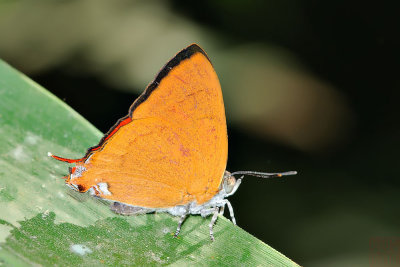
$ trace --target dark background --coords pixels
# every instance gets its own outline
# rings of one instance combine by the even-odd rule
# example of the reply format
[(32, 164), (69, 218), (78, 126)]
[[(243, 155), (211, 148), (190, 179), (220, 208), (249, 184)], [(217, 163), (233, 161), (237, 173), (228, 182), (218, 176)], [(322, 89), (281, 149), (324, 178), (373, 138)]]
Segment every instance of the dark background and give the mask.
[[(106, 61), (94, 53), (99, 45), (110, 43), (110, 59), (117, 48), (116, 44), (132, 44), (132, 58), (151, 56), (157, 47), (168, 47), (146, 76), (149, 83), (166, 60), (192, 42), (198, 42), (208, 53), (220, 77), (227, 109), (229, 141), (229, 170), (283, 171), (298, 170), (298, 176), (267, 180), (247, 177), (236, 194), (230, 198), (234, 208), (238, 225), (300, 264), (306, 266), (366, 266), (376, 255), (373, 242), (377, 238), (398, 239), (400, 219), (398, 215), (400, 184), (398, 179), (399, 147), (399, 44), (397, 37), (399, 30), (398, 8), (393, 5), (350, 1), (210, 1), (153, 1), (144, 10), (156, 18), (163, 17), (167, 25), (161, 25), (163, 33), (158, 39), (157, 25), (131, 34), (119, 33), (122, 24), (129, 29), (130, 21), (113, 24), (116, 18), (139, 16), (143, 2), (117, 1), (113, 4), (89, 1), (84, 5), (61, 0), (58, 4), (42, 2), (33, 8), (27, 1), (19, 1), (20, 5), (0, 4), (0, 34), (11, 37), (0, 40), (0, 56), (5, 60), (62, 99), (104, 133), (120, 118), (127, 114), (128, 107), (146, 86), (124, 82), (126, 76), (113, 80), (114, 74), (126, 69), (122, 59)], [(255, 44), (274, 59), (272, 77), (280, 77), (279, 69), (286, 75), (281, 81), (293, 80), (288, 91), (262, 81), (253, 87), (254, 78), (243, 81), (250, 83), (248, 88), (237, 90), (230, 88), (230, 77), (241, 76), (241, 66), (246, 71), (249, 64), (258, 69), (254, 59), (244, 52), (252, 48), (247, 44)], [(281, 100), (289, 99), (298, 87), (297, 101), (307, 107), (309, 99), (316, 99), (304, 116), (296, 116), (301, 113), (291, 101), (273, 110), (287, 119), (286, 123), (279, 120), (280, 116), (271, 120), (263, 119), (265, 110), (255, 115), (247, 111), (261, 103), (251, 100), (256, 98), (269, 107), (269, 92), (284, 92)], [(97, 26), (103, 37), (88, 41), (81, 36), (93, 35)], [(158, 20), (143, 16), (143, 26)], [(236, 101), (253, 94), (245, 102)], [(259, 64), (271, 64), (268, 58)], [(264, 73), (262, 69), (255, 77), (262, 77)], [(313, 86), (313, 91), (300, 91)], [(131, 71), (141, 73), (140, 67)], [(184, 34), (175, 35), (175, 29)], [(136, 23), (132, 28), (141, 29)]]

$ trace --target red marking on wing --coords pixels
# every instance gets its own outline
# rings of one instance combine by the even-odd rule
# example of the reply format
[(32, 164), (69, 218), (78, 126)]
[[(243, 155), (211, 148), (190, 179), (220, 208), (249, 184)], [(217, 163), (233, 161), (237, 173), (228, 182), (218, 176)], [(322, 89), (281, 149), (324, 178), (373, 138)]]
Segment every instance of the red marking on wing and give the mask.
[(90, 148), (83, 159), (87, 159), (90, 156), (91, 152), (96, 151), (102, 147), (107, 140), (111, 137), (123, 126), (131, 122), (133, 120), (129, 117), (128, 117), (123, 120), (110, 131), (112, 132), (107, 133), (102, 139), (98, 145)]
[(81, 161), (85, 160), (83, 159), (85, 158), (77, 159), (70, 159), (59, 157), (60, 156), (51, 155), (51, 157), (57, 160), (69, 163), (75, 163)]
[(122, 121), (121, 122), (118, 126), (113, 129), (111, 133), (107, 135), (107, 136), (104, 140), (104, 141), (107, 140), (119, 130), (119, 128), (131, 122), (133, 120), (129, 117), (124, 120)]
[(93, 147), (91, 147), (83, 158), (77, 159), (70, 159), (61, 157), (54, 155), (49, 155), (53, 158), (57, 160), (69, 163), (83, 162), (84, 161), (89, 157), (92, 152), (97, 150), (101, 148), (108, 139), (112, 136), (123, 126), (131, 122), (133, 120), (129, 117), (125, 118), (127, 119), (122, 120), (119, 124), (114, 127), (110, 133), (106, 134), (97, 146)]

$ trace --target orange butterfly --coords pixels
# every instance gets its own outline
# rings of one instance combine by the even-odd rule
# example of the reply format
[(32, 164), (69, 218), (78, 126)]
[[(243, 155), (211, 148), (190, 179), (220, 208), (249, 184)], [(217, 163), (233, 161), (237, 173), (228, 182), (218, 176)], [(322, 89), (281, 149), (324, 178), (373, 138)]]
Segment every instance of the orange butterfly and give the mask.
[(134, 102), (129, 110), (129, 114), (119, 120), (105, 135), (97, 146), (90, 147), (82, 159), (68, 159), (49, 154), (52, 158), (69, 163), (76, 163), (75, 167), (70, 168), (69, 175), (65, 177), (67, 185), (79, 192), (89, 192), (93, 195), (113, 202), (111, 207), (114, 212), (125, 215), (141, 214), (155, 212), (167, 212), (175, 216), (181, 216), (175, 235), (179, 234), (183, 222), (188, 214), (200, 214), (203, 218), (213, 214), (209, 227), (211, 240), (214, 240), (213, 227), (219, 214), (223, 214), (224, 206), (228, 206), (232, 222), (236, 224), (232, 206), (226, 198), (236, 192), (243, 177), (236, 179), (233, 175), (250, 175), (265, 178), (296, 174), (296, 172), (266, 173), (243, 171), (231, 173), (226, 170), (228, 146), (226, 120), (222, 93), (218, 78), (206, 53), (195, 43), (180, 52), (164, 66), (155, 79)]

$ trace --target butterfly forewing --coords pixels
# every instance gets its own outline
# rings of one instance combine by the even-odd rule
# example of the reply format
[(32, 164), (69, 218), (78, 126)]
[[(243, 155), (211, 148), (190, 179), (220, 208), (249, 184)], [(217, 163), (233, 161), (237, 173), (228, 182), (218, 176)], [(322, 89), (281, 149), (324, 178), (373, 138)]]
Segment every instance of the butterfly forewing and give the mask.
[(181, 52), (165, 66), (156, 79), (136, 101), (132, 106), (130, 112), (131, 122), (121, 127), (105, 141), (101, 148), (91, 154), (90, 158), (83, 164), (86, 170), (78, 180), (87, 188), (99, 183), (107, 183), (110, 195), (100, 195), (105, 198), (136, 206), (155, 208), (161, 208), (187, 204), (192, 201), (201, 204), (211, 199), (218, 191), (227, 161), (227, 135), (225, 114), (221, 88), (216, 74), (211, 63), (203, 51), (197, 45), (192, 45)]

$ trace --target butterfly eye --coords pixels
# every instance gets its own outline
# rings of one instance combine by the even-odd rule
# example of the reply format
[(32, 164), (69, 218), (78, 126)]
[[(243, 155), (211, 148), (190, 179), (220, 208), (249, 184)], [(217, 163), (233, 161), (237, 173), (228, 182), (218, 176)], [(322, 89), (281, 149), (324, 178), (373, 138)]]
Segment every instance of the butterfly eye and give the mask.
[(234, 188), (236, 183), (236, 178), (234, 176), (230, 175), (231, 176), (226, 176), (224, 177), (224, 181), (223, 186), (226, 194), (230, 194)]

